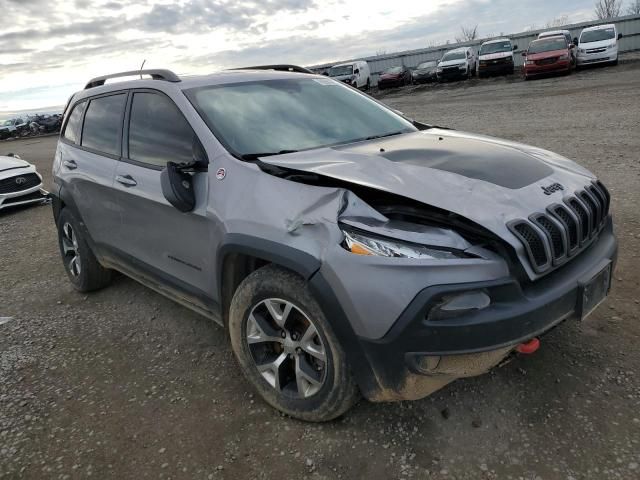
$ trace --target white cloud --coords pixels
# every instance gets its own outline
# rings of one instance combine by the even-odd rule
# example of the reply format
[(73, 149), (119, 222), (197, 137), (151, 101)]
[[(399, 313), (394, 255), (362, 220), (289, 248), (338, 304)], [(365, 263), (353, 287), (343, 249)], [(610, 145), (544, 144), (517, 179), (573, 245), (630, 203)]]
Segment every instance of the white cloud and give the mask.
[(292, 63), (313, 64), (351, 57), (372, 55), (381, 50), (392, 51), (425, 46), (427, 42), (453, 39), (462, 24), (479, 24), (480, 33), (515, 32), (535, 22), (541, 23), (564, 14), (578, 21), (590, 7), (580, 0), (569, 0), (559, 4), (550, 0), (519, 2), (514, 9), (513, 2), (505, 0), (407, 0), (395, 3), (381, 0), (0, 0), (0, 10), (3, 14), (3, 28), (0, 33), (0, 110), (30, 108), (64, 103), (69, 95), (91, 77), (110, 72), (137, 69), (145, 58), (147, 68), (170, 68), (180, 73), (200, 73), (228, 67), (259, 63)]

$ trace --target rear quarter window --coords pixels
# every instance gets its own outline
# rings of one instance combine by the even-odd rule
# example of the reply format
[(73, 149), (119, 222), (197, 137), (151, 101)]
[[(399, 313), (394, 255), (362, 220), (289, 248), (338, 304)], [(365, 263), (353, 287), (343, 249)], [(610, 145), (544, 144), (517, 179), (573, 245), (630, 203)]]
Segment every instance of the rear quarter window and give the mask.
[(118, 156), (120, 155), (120, 139), (122, 124), (122, 118), (125, 106), (127, 95), (123, 93), (92, 99), (89, 103), (85, 117), (82, 135), (81, 146), (100, 152)]
[(69, 116), (65, 129), (63, 133), (63, 138), (74, 144), (78, 144), (80, 139), (80, 130), (82, 125), (82, 121), (84, 113), (86, 106), (86, 102), (77, 103), (73, 108)]

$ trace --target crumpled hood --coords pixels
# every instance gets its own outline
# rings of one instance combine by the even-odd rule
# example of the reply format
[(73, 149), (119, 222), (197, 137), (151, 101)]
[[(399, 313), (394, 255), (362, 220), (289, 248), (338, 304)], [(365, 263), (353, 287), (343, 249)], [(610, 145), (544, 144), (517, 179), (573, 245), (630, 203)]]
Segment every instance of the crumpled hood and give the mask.
[(5, 156), (0, 156), (0, 171), (2, 171), (17, 168), (25, 167), (29, 167), (30, 165), (29, 163), (21, 159)]
[[(543, 212), (548, 205), (562, 201), (563, 197), (589, 184), (594, 177), (590, 172), (564, 157), (542, 149), (495, 138), (434, 128), (428, 130), (342, 146), (324, 148), (261, 158), (262, 162), (286, 168), (318, 174), (400, 195), (431, 206), (453, 212), (486, 228), (513, 245), (517, 250), (521, 250), (520, 243), (505, 225), (512, 219), (525, 219), (535, 212)], [(563, 189), (548, 193), (542, 188), (560, 183)]]

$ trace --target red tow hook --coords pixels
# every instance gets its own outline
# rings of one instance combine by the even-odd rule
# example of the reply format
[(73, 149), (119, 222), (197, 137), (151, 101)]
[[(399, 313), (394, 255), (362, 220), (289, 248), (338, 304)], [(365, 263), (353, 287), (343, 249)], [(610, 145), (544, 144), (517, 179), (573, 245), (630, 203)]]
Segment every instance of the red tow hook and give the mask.
[(524, 343), (519, 344), (516, 348), (516, 352), (523, 354), (532, 354), (536, 352), (540, 346), (540, 342), (538, 338), (534, 338), (529, 341)]

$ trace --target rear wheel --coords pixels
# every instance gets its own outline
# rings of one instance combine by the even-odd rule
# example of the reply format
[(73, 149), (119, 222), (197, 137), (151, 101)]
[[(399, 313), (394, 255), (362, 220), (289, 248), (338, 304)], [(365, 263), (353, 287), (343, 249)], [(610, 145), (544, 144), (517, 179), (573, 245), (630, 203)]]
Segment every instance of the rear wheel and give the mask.
[(239, 286), (232, 299), (229, 316), (229, 332), (233, 350), (245, 376), (267, 402), (277, 409), (289, 415), (303, 420), (316, 422), (332, 420), (347, 411), (359, 398), (358, 390), (347, 363), (345, 354), (323, 313), (306, 286), (304, 280), (290, 271), (274, 266), (266, 266), (252, 273)]
[(80, 221), (65, 207), (61, 212), (57, 222), (59, 246), (65, 270), (74, 288), (82, 293), (102, 288), (110, 283), (112, 276), (112, 271), (102, 267), (91, 250), (80, 228)]

